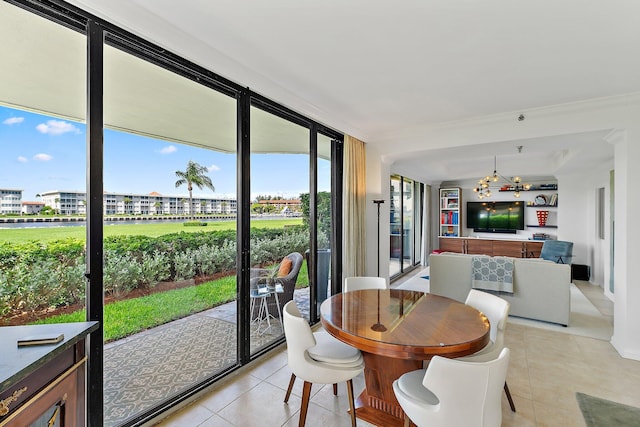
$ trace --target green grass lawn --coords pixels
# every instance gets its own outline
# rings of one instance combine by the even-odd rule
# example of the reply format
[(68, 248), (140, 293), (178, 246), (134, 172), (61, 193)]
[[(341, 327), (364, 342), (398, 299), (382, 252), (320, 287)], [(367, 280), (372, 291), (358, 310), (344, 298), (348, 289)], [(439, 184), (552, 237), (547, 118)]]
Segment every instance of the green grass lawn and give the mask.
[[(105, 305), (104, 310), (104, 336), (105, 342), (117, 340), (149, 328), (163, 324), (207, 309), (236, 299), (236, 276), (230, 276), (213, 281), (204, 283), (200, 285), (158, 293), (147, 296), (120, 301)], [(80, 322), (85, 321), (86, 313), (84, 309), (70, 314), (55, 316), (35, 322), (36, 324), (51, 323)]]
[[(186, 227), (180, 222), (169, 222), (142, 224), (117, 224), (104, 226), (104, 236), (127, 235), (143, 235), (154, 237), (177, 232), (195, 232), (236, 229), (236, 220), (228, 221), (212, 221), (205, 227)], [(24, 228), (0, 228), (0, 240), (12, 243), (22, 243), (30, 241), (49, 241), (69, 238), (86, 239), (86, 226), (62, 226), (60, 227)], [(288, 218), (286, 219), (262, 220), (251, 220), (251, 227), (264, 228), (281, 228), (285, 226), (302, 224), (302, 218)]]
[[(114, 302), (104, 306), (104, 338), (105, 342), (117, 340), (142, 331), (216, 306), (236, 299), (236, 276), (230, 276), (208, 282), (195, 286), (158, 293), (147, 296)], [(86, 311), (83, 309), (73, 313), (54, 316), (33, 323), (42, 324), (74, 322), (82, 322), (86, 320)], [(308, 286), (307, 266), (304, 260), (299, 273), (296, 287), (300, 288)]]

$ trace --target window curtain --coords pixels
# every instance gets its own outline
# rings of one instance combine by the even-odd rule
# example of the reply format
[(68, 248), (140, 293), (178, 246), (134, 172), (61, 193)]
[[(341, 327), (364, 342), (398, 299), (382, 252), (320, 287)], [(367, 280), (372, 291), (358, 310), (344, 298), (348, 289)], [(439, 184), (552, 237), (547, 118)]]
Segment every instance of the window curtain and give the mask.
[(344, 164), (343, 171), (344, 179), (343, 214), (344, 236), (343, 277), (361, 276), (365, 274), (365, 237), (366, 181), (366, 163), (365, 144), (361, 141), (345, 134), (344, 145)]
[(427, 267), (429, 255), (432, 249), (431, 244), (432, 217), (431, 212), (431, 199), (432, 189), (431, 185), (424, 185), (424, 198), (422, 206), (423, 211), (422, 218), (422, 227), (421, 264)]

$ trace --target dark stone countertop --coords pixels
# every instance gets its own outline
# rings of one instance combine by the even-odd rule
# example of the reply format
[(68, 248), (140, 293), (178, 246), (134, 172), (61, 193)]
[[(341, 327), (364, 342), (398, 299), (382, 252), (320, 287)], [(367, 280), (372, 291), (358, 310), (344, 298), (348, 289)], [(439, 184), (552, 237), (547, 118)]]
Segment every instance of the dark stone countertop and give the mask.
[[(74, 323), (16, 326), (10, 326), (0, 327), (0, 393), (6, 390), (81, 340), (98, 328), (98, 322), (79, 322)], [(31, 335), (52, 334), (60, 334), (64, 334), (64, 340), (56, 344), (18, 347), (17, 340)]]

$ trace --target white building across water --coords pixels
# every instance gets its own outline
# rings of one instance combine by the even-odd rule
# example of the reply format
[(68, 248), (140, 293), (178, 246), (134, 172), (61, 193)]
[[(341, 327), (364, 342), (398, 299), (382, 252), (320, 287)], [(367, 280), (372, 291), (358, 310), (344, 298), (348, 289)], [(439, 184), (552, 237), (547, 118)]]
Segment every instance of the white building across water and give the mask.
[[(191, 214), (188, 196), (168, 196), (153, 192), (148, 194), (114, 193), (105, 192), (103, 198), (105, 215), (127, 214), (134, 215), (156, 215)], [(56, 190), (39, 193), (45, 205), (64, 215), (86, 215), (86, 192), (74, 191), (63, 191)], [(193, 197), (193, 214), (237, 214), (237, 201), (232, 198), (217, 198)]]
[(15, 214), (21, 214), (21, 208), (22, 190), (16, 189), (0, 189), (0, 215)]

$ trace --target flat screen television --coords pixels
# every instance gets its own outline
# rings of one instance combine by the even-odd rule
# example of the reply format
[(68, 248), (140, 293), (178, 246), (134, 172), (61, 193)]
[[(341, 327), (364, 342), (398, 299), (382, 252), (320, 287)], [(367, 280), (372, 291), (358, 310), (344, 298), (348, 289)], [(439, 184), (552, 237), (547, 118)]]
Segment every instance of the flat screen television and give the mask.
[(483, 202), (467, 202), (466, 223), (467, 228), (470, 228), (477, 232), (515, 233), (519, 230), (524, 230), (524, 203), (521, 201), (487, 201)]

